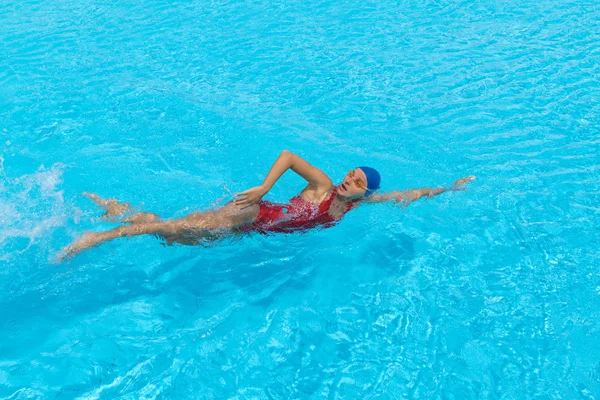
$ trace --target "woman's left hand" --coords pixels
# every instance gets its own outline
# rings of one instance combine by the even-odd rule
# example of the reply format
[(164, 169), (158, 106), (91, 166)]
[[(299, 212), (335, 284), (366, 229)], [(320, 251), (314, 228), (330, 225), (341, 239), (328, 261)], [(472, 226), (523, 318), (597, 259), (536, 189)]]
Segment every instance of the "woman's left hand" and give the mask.
[(238, 206), (242, 209), (246, 208), (258, 203), (261, 199), (268, 191), (264, 186), (260, 185), (247, 190), (243, 192), (237, 193), (235, 195), (236, 198), (233, 200), (233, 204)]
[(453, 187), (449, 190), (456, 191), (466, 191), (467, 189), (463, 187), (463, 186), (472, 181), (476, 179), (476, 177), (474, 176), (469, 176), (455, 181)]

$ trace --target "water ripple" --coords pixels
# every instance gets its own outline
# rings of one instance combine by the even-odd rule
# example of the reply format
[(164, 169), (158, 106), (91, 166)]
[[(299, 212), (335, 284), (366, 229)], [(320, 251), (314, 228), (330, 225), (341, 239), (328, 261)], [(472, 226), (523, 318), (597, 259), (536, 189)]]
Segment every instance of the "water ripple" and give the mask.
[[(543, 0), (537, 3), (448, 1), (396, 2), (271, 1), (267, 2), (212, 1), (132, 2), (5, 0), (0, 8), (0, 151), (0, 300), (4, 317), (0, 327), (0, 397), (137, 398), (339, 398), (412, 397), (416, 398), (591, 397), (600, 391), (598, 311), (600, 287), (599, 263), (599, 116), (600, 14), (595, 4)], [(49, 265), (57, 250), (85, 229), (110, 229), (98, 224), (97, 211), (79, 195), (83, 190), (121, 198), (169, 218), (207, 207), (261, 180), (282, 148), (296, 151), (338, 181), (352, 164), (372, 164), (382, 171), (384, 190), (449, 184), (466, 174), (479, 176), (468, 192), (450, 193), (400, 209), (387, 205), (355, 210), (336, 228), (299, 235), (255, 237), (207, 248), (161, 247), (149, 237), (109, 243), (68, 264)], [(301, 181), (286, 174), (268, 196), (283, 202), (301, 188)]]

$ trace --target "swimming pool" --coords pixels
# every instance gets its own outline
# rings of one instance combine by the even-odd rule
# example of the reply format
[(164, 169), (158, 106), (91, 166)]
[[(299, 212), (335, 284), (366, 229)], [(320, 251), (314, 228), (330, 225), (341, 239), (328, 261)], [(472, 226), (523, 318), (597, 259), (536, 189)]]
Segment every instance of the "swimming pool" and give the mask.
[[(459, 1), (394, 2), (376, 1), (173, 1), (3, 1), (0, 11), (0, 266), (0, 398), (266, 398), (475, 398), (596, 398), (600, 395), (599, 148), (600, 11), (597, 4), (575, 2)], [(464, 175), (477, 175), (468, 192), (448, 193), (403, 209), (384, 204), (351, 211), (335, 228), (294, 235), (254, 236), (209, 247), (167, 247), (148, 237), (110, 242), (61, 265), (51, 263), (57, 251), (86, 229), (110, 229), (83, 191), (119, 198), (169, 218), (224, 203), (235, 192), (259, 184), (281, 149), (294, 151), (338, 180), (353, 166), (367, 164), (382, 171), (382, 190), (450, 184)], [(289, 173), (269, 193), (268, 200), (284, 201), (302, 189), (302, 181)]]

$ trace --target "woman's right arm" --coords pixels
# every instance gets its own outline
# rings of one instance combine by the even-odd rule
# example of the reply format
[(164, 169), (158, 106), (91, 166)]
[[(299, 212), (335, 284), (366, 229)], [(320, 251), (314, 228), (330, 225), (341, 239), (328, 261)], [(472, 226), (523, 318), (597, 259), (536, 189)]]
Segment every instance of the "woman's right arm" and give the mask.
[(289, 169), (291, 169), (308, 181), (310, 189), (327, 191), (333, 187), (332, 181), (324, 172), (313, 166), (300, 157), (284, 149), (272, 166), (269, 172), (261, 185), (250, 189), (240, 193), (236, 193), (234, 203), (243, 208), (256, 204), (274, 185), (279, 178)]

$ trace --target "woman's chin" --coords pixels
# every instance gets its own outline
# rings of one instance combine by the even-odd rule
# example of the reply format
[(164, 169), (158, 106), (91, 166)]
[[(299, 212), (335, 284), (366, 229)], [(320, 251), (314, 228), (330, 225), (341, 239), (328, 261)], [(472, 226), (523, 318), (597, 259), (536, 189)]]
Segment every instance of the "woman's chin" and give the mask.
[(355, 198), (357, 196), (353, 196), (346, 192), (342, 191), (338, 191), (338, 195), (341, 199), (349, 201)]
[(338, 188), (337, 195), (340, 197), (344, 199), (345, 199), (349, 196), (346, 195), (348, 194), (344, 192), (343, 189), (340, 188), (339, 190)]

